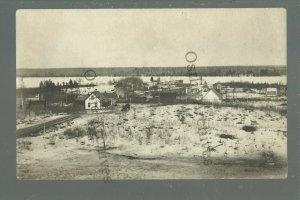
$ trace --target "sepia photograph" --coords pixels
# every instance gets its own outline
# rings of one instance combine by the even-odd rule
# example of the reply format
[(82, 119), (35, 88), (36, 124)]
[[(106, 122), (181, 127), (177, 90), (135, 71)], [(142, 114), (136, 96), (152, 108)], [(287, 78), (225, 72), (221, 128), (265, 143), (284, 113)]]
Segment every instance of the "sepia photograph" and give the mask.
[(129, 180), (210, 179), (286, 179), (288, 171), (287, 152), (287, 84), (286, 10), (282, 8), (226, 8), (190, 9), (21, 9), (16, 11), (16, 178), (20, 180)]

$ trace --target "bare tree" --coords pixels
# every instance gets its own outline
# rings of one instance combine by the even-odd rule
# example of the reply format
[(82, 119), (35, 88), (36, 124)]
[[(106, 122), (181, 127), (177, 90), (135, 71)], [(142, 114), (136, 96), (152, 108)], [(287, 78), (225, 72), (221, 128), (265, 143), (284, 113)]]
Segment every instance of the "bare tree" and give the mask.
[(105, 121), (98, 116), (97, 118), (93, 120), (88, 123), (88, 134), (91, 139), (96, 139), (98, 141), (101, 137), (102, 141), (104, 150), (106, 150), (106, 143), (107, 135), (105, 129)]

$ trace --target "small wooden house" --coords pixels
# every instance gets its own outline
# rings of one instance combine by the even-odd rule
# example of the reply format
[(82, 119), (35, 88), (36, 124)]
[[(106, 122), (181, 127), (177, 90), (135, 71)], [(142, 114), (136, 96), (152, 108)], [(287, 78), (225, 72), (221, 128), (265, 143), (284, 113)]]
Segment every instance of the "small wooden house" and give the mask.
[(266, 88), (266, 96), (277, 96), (277, 88)]
[(100, 109), (101, 103), (100, 98), (97, 97), (96, 94), (92, 93), (85, 99), (84, 103), (85, 101), (84, 105), (85, 103), (85, 109), (88, 110), (96, 110)]

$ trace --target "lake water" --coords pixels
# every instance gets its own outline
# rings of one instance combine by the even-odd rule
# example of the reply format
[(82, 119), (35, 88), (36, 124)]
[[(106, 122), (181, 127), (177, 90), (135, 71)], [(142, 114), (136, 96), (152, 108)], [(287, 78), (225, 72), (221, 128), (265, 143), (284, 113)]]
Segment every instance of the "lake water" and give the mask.
[[(39, 83), (42, 81), (51, 79), (55, 83), (60, 82), (58, 83), (67, 82), (71, 79), (76, 80), (80, 84), (84, 84), (93, 83), (97, 85), (97, 89), (101, 91), (108, 91), (114, 88), (113, 86), (108, 84), (109, 81), (116, 81), (121, 79), (125, 77), (100, 76), (99, 76), (94, 79), (95, 80), (90, 81), (82, 77), (22, 77), (24, 78), (18, 77), (16, 79), (16, 87), (20, 89), (21, 85), (26, 88), (30, 88), (39, 87)], [(212, 76), (209, 77), (202, 77), (204, 82), (205, 81), (210, 85), (219, 82), (227, 82), (231, 81), (238, 82), (269, 83), (274, 83), (287, 84), (287, 76), (259, 77), (249, 77), (245, 76), (239, 77), (230, 77), (226, 76), (222, 77)], [(164, 82), (166, 81), (181, 80), (185, 83), (190, 83), (190, 77), (186, 76), (181, 77), (179, 76), (176, 77), (172, 76), (160, 76), (160, 80)], [(140, 78), (145, 82), (150, 82), (150, 77), (141, 76)], [(159, 77), (154, 77), (152, 78), (156, 79)], [(192, 77), (193, 80), (196, 77)]]

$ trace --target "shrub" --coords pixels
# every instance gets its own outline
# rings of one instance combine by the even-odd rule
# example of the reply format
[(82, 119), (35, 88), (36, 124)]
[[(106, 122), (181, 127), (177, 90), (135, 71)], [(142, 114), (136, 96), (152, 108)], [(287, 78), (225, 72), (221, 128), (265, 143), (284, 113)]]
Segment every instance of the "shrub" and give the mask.
[(186, 120), (186, 117), (183, 115), (179, 115), (178, 117), (182, 124), (184, 124)]
[(86, 135), (86, 131), (82, 128), (80, 127), (76, 127), (72, 128), (69, 128), (64, 131), (64, 135), (65, 135), (69, 138), (73, 138), (82, 137)]
[(247, 132), (252, 132), (256, 131), (256, 127), (252, 126), (243, 126), (242, 129)]
[(100, 121), (96, 119), (93, 119), (89, 121), (88, 124), (90, 126), (98, 125), (104, 122), (100, 122)]
[(31, 146), (32, 142), (30, 141), (22, 141), (18, 143), (20, 147), (21, 150), (26, 149), (26, 150), (30, 150), (31, 148)]
[(280, 115), (285, 116), (287, 116), (287, 110), (285, 109), (280, 110), (278, 111)]
[(87, 133), (89, 136), (97, 136), (96, 128), (93, 126), (88, 126)]
[(153, 116), (155, 115), (155, 109), (153, 107), (150, 111), (150, 115)]
[(271, 151), (264, 151), (261, 153), (263, 164), (268, 165), (275, 165), (277, 161), (277, 159), (275, 153)]
[(236, 137), (232, 135), (228, 134), (223, 134), (219, 135), (220, 138), (229, 139), (236, 139)]
[(56, 141), (56, 140), (55, 136), (52, 136), (49, 140), (49, 144), (51, 145), (55, 145)]

